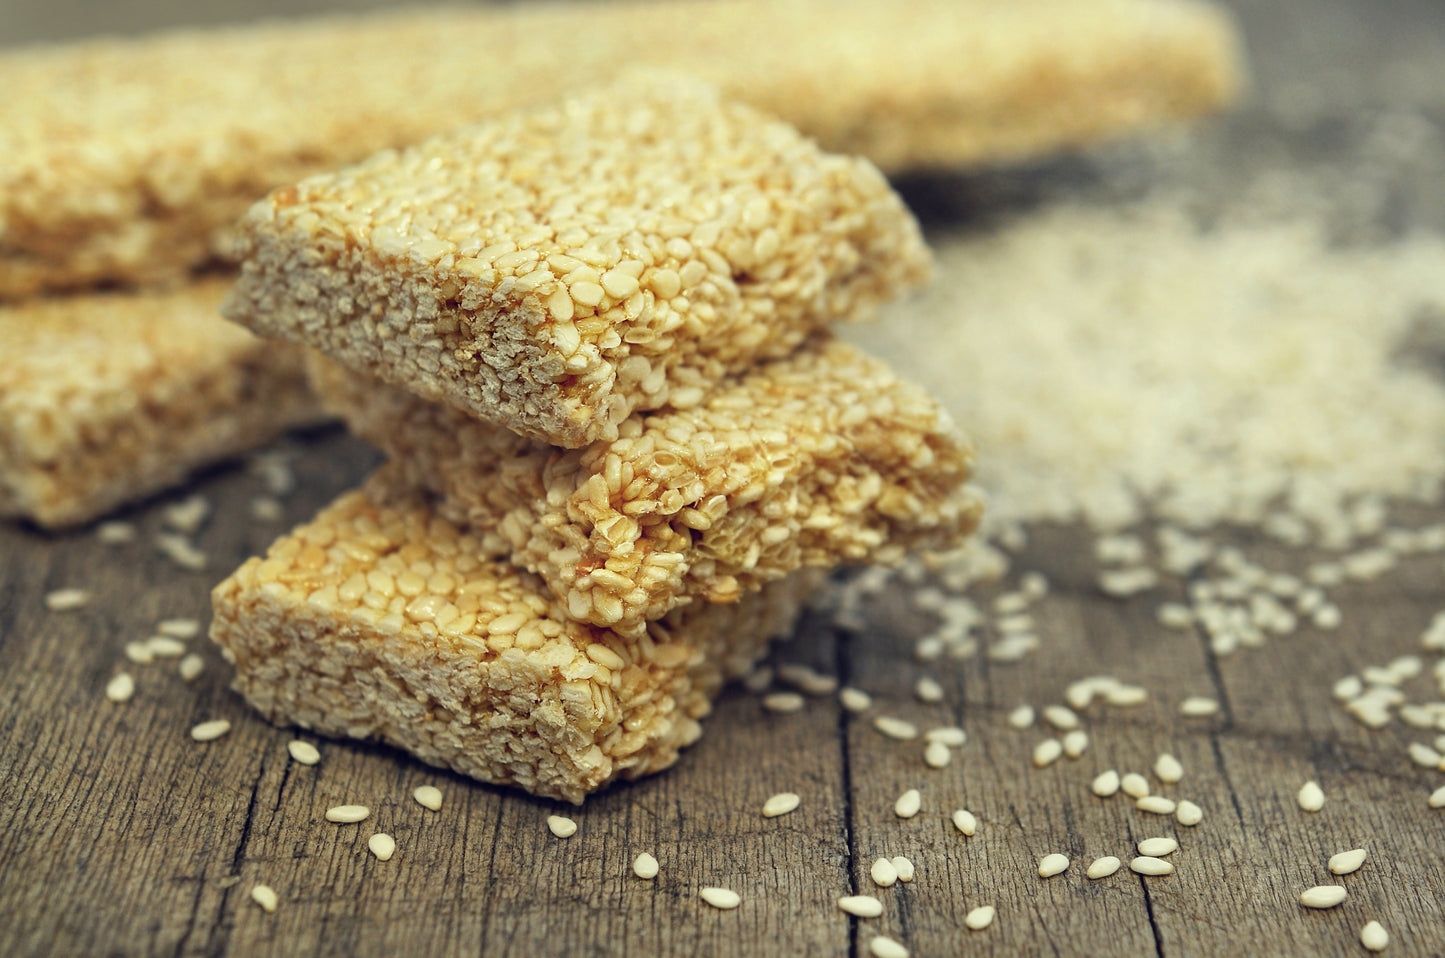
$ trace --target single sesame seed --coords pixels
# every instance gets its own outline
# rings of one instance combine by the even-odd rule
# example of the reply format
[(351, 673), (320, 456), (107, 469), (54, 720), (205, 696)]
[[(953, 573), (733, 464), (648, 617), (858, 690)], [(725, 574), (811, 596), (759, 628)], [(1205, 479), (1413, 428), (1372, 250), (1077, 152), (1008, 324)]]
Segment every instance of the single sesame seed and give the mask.
[(278, 895), (269, 885), (257, 884), (251, 890), (250, 895), (253, 901), (267, 913), (274, 913), (278, 906)]
[(779, 692), (769, 694), (763, 697), (762, 704), (765, 709), (771, 712), (782, 714), (795, 713), (802, 710), (805, 705), (805, 700), (801, 694), (794, 692)]
[(713, 886), (709, 886), (701, 888), (699, 894), (703, 901), (715, 908), (722, 910), (729, 910), (736, 909), (741, 903), (741, 898), (738, 893), (728, 888)]
[(251, 518), (259, 522), (279, 522), (284, 516), (284, 508), (281, 502), (271, 496), (257, 496), (250, 499), (249, 510)]
[(795, 793), (785, 792), (776, 794), (767, 799), (763, 805), (762, 813), (765, 818), (772, 818), (788, 814), (798, 808), (800, 803), (800, 796)]
[(938, 741), (931, 741), (926, 744), (924, 751), (924, 763), (931, 768), (940, 769), (947, 767), (951, 761), (951, 752), (947, 745)]
[(194, 680), (201, 675), (205, 667), (204, 659), (196, 653), (190, 653), (181, 658), (177, 666), (177, 671), (182, 680), (189, 682)]
[(154, 658), (177, 658), (186, 654), (187, 648), (183, 641), (167, 636), (158, 635), (148, 638), (145, 643)]
[(1300, 904), (1306, 907), (1318, 909), (1325, 909), (1334, 907), (1345, 901), (1348, 896), (1347, 891), (1342, 885), (1322, 885), (1312, 887), (1304, 891), (1300, 897)]
[(154, 662), (154, 654), (146, 642), (135, 641), (127, 643), (124, 648), (124, 653), (127, 659), (136, 664), (146, 665)]
[(157, 626), (157, 631), (162, 635), (182, 640), (189, 640), (194, 638), (199, 634), (201, 626), (199, 620), (192, 618), (175, 618), (160, 621)]
[(1328, 860), (1328, 868), (1331, 873), (1338, 875), (1350, 874), (1362, 867), (1367, 855), (1366, 849), (1360, 848), (1337, 853)]
[(925, 676), (918, 680), (914, 689), (916, 697), (921, 701), (927, 703), (937, 703), (942, 701), (944, 697), (944, 691), (942, 685), (935, 679)]
[(1065, 731), (1078, 728), (1080, 723), (1077, 714), (1067, 707), (1060, 705), (1051, 705), (1043, 708), (1043, 716), (1046, 722), (1061, 731)]
[(890, 859), (879, 857), (872, 865), (870, 869), (870, 876), (873, 882), (880, 887), (891, 887), (898, 879), (897, 870)]
[(1136, 873), (1149, 876), (1161, 876), (1171, 874), (1174, 870), (1174, 866), (1169, 862), (1158, 858), (1146, 856), (1140, 856), (1131, 860), (1130, 869)]
[(1315, 812), (1320, 811), (1325, 803), (1325, 796), (1321, 787), (1315, 781), (1308, 781), (1299, 791), (1297, 799), (1300, 808), (1306, 811)]
[(1057, 853), (1052, 853), (1041, 857), (1038, 868), (1038, 873), (1041, 878), (1049, 878), (1064, 872), (1069, 866), (1070, 862), (1067, 856)]
[(327, 821), (339, 824), (351, 824), (360, 822), (369, 817), (370, 811), (368, 807), (360, 805), (341, 805), (328, 808), (324, 814)]
[(1136, 845), (1140, 855), (1156, 858), (1166, 857), (1178, 849), (1178, 843), (1175, 839), (1167, 837), (1155, 837), (1142, 840)]
[(842, 896), (837, 901), (838, 907), (845, 912), (856, 917), (869, 918), (879, 917), (883, 911), (883, 903), (875, 897), (866, 895)]
[(1445, 808), (1445, 785), (1432, 792), (1427, 801), (1428, 806), (1436, 809)]
[(749, 692), (761, 693), (770, 687), (774, 678), (774, 671), (771, 666), (760, 665), (742, 679), (742, 684)]
[(904, 945), (890, 938), (880, 935), (873, 938), (869, 945), (870, 951), (875, 958), (909, 958), (909, 951)]
[(566, 839), (576, 833), (578, 826), (576, 822), (568, 817), (553, 815), (547, 818), (547, 827), (555, 837)]
[(1415, 764), (1427, 768), (1435, 769), (1440, 766), (1442, 759), (1440, 753), (1428, 745), (1418, 742), (1411, 742), (1407, 749), (1410, 759)]
[(1032, 763), (1039, 768), (1043, 768), (1052, 764), (1063, 755), (1063, 745), (1058, 739), (1050, 738), (1037, 743), (1032, 754)]
[(1120, 781), (1120, 785), (1125, 794), (1136, 799), (1144, 798), (1150, 794), (1150, 787), (1146, 778), (1139, 773), (1131, 772), (1123, 775)]
[(1388, 932), (1378, 920), (1372, 920), (1361, 929), (1360, 940), (1363, 947), (1372, 952), (1380, 952), (1386, 949), (1390, 940)]
[(950, 748), (959, 748), (967, 743), (967, 733), (961, 728), (954, 726), (938, 727), (930, 729), (924, 733), (924, 740), (931, 743), (936, 742)]
[(110, 702), (121, 703), (129, 701), (133, 697), (135, 690), (135, 683), (133, 677), (127, 673), (122, 672), (115, 675), (105, 686), (104, 695)]
[(207, 742), (215, 740), (227, 734), (231, 728), (231, 723), (223, 718), (199, 723), (191, 728), (190, 735), (196, 742)]
[(853, 687), (845, 687), (839, 690), (839, 701), (844, 709), (855, 714), (865, 712), (872, 704), (872, 698), (868, 693)]
[(1071, 759), (1076, 759), (1082, 756), (1088, 749), (1090, 742), (1088, 733), (1081, 729), (1076, 729), (1068, 732), (1062, 737), (1062, 745), (1065, 756)]
[(1196, 804), (1188, 800), (1180, 800), (1177, 805), (1176, 820), (1182, 825), (1189, 827), (1197, 826), (1203, 819), (1202, 809)]
[(1174, 800), (1155, 795), (1147, 795), (1136, 800), (1136, 807), (1140, 810), (1148, 813), (1166, 815), (1174, 814), (1177, 808), (1177, 804)]
[(881, 715), (876, 717), (873, 722), (875, 728), (887, 737), (897, 740), (912, 740), (917, 738), (919, 734), (917, 726), (910, 722), (890, 715)]
[(952, 816), (952, 822), (959, 832), (968, 837), (974, 835), (977, 829), (977, 820), (973, 813), (965, 809), (957, 809)]
[(293, 760), (303, 765), (314, 766), (320, 761), (321, 756), (316, 746), (303, 740), (293, 740), (287, 743), (288, 753)]
[(119, 545), (134, 541), (137, 534), (135, 526), (130, 523), (121, 521), (108, 521), (99, 525), (96, 530), (97, 539), (105, 545)]
[(793, 686), (802, 692), (812, 695), (828, 695), (838, 690), (838, 682), (836, 678), (821, 673), (807, 666), (795, 663), (778, 665), (776, 672), (777, 678)]
[(996, 908), (990, 904), (973, 908), (965, 915), (964, 924), (968, 929), (976, 931), (984, 930), (992, 924), (996, 914)]
[(1105, 699), (1108, 704), (1118, 707), (1134, 707), (1142, 705), (1148, 700), (1148, 691), (1141, 686), (1121, 684), (1105, 692)]
[(1177, 783), (1184, 777), (1184, 769), (1182, 763), (1170, 753), (1164, 753), (1159, 756), (1154, 766), (1155, 775), (1163, 782), (1167, 784)]
[(412, 794), (417, 803), (432, 811), (440, 811), (443, 800), (443, 794), (437, 787), (430, 785), (423, 785), (416, 788)]
[(648, 852), (642, 852), (637, 855), (632, 866), (633, 872), (639, 879), (650, 880), (656, 877), (659, 872), (659, 864), (656, 858)]
[(93, 595), (87, 590), (76, 588), (65, 588), (49, 592), (44, 598), (45, 606), (51, 611), (58, 612), (69, 611), (81, 608), (89, 604)]
[(1120, 790), (1120, 777), (1116, 770), (1111, 769), (1097, 775), (1091, 783), (1090, 788), (1094, 795), (1103, 798), (1111, 797)]
[(911, 860), (903, 856), (896, 856), (891, 859), (891, 863), (894, 867), (898, 880), (907, 883), (912, 881), (915, 875), (915, 868)]
[(1028, 705), (1020, 705), (1010, 712), (1008, 719), (1008, 724), (1015, 729), (1023, 730), (1032, 727), (1035, 721), (1035, 711), (1033, 707)]
[(377, 859), (384, 862), (390, 860), (395, 853), (396, 845), (395, 840), (389, 835), (385, 833), (375, 833), (368, 840), (368, 848)]
[(907, 790), (899, 796), (894, 807), (895, 814), (900, 818), (909, 819), (917, 815), (921, 808), (921, 793), (917, 788)]
[(1218, 701), (1211, 698), (1199, 696), (1192, 696), (1183, 700), (1180, 705), (1180, 713), (1186, 717), (1208, 717), (1218, 713), (1220, 706)]
[(1122, 865), (1121, 859), (1114, 856), (1104, 856), (1094, 860), (1088, 867), (1086, 871), (1087, 878), (1093, 880), (1101, 879), (1115, 874)]

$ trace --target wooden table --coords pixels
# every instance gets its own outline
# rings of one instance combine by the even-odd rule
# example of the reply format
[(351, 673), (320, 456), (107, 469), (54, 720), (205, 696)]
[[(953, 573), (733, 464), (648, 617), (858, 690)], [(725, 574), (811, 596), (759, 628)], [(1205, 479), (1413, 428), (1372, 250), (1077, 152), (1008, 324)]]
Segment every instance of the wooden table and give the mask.
[[(169, 663), (130, 667), (121, 650), (167, 617), (208, 617), (208, 590), (222, 575), (368, 472), (377, 455), (335, 430), (289, 439), (298, 485), (279, 524), (252, 520), (248, 505), (263, 483), (243, 466), (222, 467), (192, 483), (216, 508), (197, 540), (211, 561), (207, 572), (182, 571), (151, 548), (166, 499), (124, 513), (142, 532), (134, 545), (104, 546), (88, 531), (53, 537), (15, 526), (0, 527), (0, 954), (861, 955), (877, 932), (907, 942), (915, 955), (1355, 955), (1361, 925), (1378, 917), (1393, 934), (1389, 955), (1445, 955), (1445, 811), (1427, 809), (1424, 797), (1445, 779), (1405, 760), (1404, 743), (1431, 737), (1402, 727), (1365, 731), (1329, 697), (1333, 680), (1411, 650), (1442, 599), (1440, 558), (1411, 558), (1382, 582), (1337, 590), (1346, 619), (1337, 633), (1294, 636), (1221, 660), (1198, 633), (1161, 630), (1149, 602), (1116, 602), (1097, 592), (1090, 534), (1078, 528), (1036, 527), (1018, 566), (1045, 571), (1054, 589), (1036, 609), (1045, 650), (1022, 663), (950, 662), (927, 668), (945, 687), (944, 704), (919, 704), (911, 689), (924, 670), (906, 652), (930, 619), (895, 592), (880, 597), (859, 634), (839, 632), (814, 615), (775, 660), (805, 662), (874, 693), (875, 712), (966, 728), (971, 738), (946, 770), (925, 768), (919, 743), (895, 744), (824, 696), (796, 715), (772, 715), (741, 689), (724, 695), (703, 739), (670, 772), (602, 794), (578, 810), (442, 774), (387, 749), (324, 741), (316, 768), (288, 760), (290, 733), (259, 721), (229, 689), (227, 667), (202, 638), (205, 673), (187, 684)], [(903, 186), (934, 232), (960, 229), (1057, 196), (1105, 197), (1161, 175), (1198, 179), (1201, 191), (1230, 191), (1268, 167), (1321, 164), (1359, 149), (1375, 118), (1391, 110), (1421, 113), (1445, 131), (1445, 15), (1430, 1), (1260, 0), (1240, 10), (1255, 53), (1256, 101), (1200, 138), (1194, 161), (1166, 174), (1128, 149), (987, 176), (917, 180)], [(1093, 746), (1082, 759), (1035, 771), (1028, 758), (1043, 730), (1015, 731), (1003, 719), (1016, 704), (1057, 702), (1067, 682), (1104, 671), (1157, 692), (1143, 708), (1086, 710)], [(1173, 791), (1202, 805), (1207, 818), (1193, 830), (1089, 794), (1086, 784), (1103, 767), (1146, 771), (1165, 750), (1181, 758), (1187, 777)], [(1180, 837), (1174, 876), (1085, 881), (1083, 864), (1157, 833)], [(1397, 200), (1386, 228), (1445, 227), (1445, 186), (1423, 173), (1383, 184)], [(1328, 881), (1327, 857), (1359, 845), (1370, 851), (1343, 907), (1315, 913), (1297, 905), (1301, 889)], [(879, 891), (868, 878), (875, 857), (906, 854), (919, 869), (914, 881)], [(834, 902), (849, 893), (877, 893), (887, 909), (879, 920), (849, 919)], [(96, 600), (77, 612), (47, 612), (42, 597), (60, 587), (86, 587)], [(138, 677), (136, 698), (122, 706), (104, 700), (102, 688), (124, 666)], [(744, 897), (739, 910), (721, 913), (697, 899), (702, 885), (728, 885)], [(1298, 567), (1301, 560), (1241, 531), (1234, 540), (1264, 562)], [(1216, 697), (1224, 708), (1213, 718), (1182, 719), (1176, 707), (1186, 693)], [(373, 809), (363, 825), (328, 825), (325, 808), (354, 801)], [(1307, 779), (1319, 780), (1330, 800), (1317, 815), (1300, 811), (1294, 795)], [(213, 717), (230, 719), (234, 731), (207, 745), (190, 741), (189, 727)], [(799, 811), (764, 820), (760, 804), (780, 790), (802, 795)], [(1076, 859), (1066, 875), (1040, 881), (1036, 861), (1051, 851)], [(376, 829), (396, 836), (398, 854), (382, 864), (365, 847)], [(923, 789), (923, 812), (902, 821), (892, 804), (910, 786)], [(991, 902), (999, 917), (986, 932), (965, 931), (963, 915)], [(440, 785), (446, 804), (433, 814), (410, 798), (420, 783)], [(662, 862), (656, 881), (633, 878), (629, 863), (644, 849)], [(276, 888), (281, 907), (267, 915), (248, 899), (257, 881)], [(978, 814), (979, 833), (965, 840), (948, 819), (961, 806)], [(52, 22), (37, 7), (12, 39), (48, 35)], [(547, 832), (547, 815), (575, 817), (580, 831), (565, 842)], [(1309, 107), (1282, 124), (1280, 102)], [(156, 19), (174, 14), (173, 4), (151, 4)]]

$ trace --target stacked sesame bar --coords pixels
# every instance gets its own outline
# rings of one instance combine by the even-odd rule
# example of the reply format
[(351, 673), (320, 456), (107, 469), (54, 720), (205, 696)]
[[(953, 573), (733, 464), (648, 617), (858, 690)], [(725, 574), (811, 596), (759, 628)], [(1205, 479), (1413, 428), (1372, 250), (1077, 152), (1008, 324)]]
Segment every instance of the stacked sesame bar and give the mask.
[(528, 108), (274, 192), (242, 221), (243, 272), (223, 312), (256, 331), (313, 347), (312, 377), (330, 406), (393, 457), (365, 489), (347, 495), (217, 587), (212, 635), (238, 666), (238, 687), (266, 716), (331, 734), (378, 738), (474, 777), (576, 802), (615, 777), (635, 777), (671, 764), (722, 681), (751, 667), (771, 635), (785, 633), (820, 572), (843, 562), (897, 561), (909, 547), (948, 547), (976, 526), (981, 505), (967, 485), (972, 451), (929, 397), (822, 329), (829, 321), (855, 317), (927, 275), (928, 255), (912, 216), (869, 162), (826, 154), (795, 130), (692, 80), (647, 72), (543, 106)]

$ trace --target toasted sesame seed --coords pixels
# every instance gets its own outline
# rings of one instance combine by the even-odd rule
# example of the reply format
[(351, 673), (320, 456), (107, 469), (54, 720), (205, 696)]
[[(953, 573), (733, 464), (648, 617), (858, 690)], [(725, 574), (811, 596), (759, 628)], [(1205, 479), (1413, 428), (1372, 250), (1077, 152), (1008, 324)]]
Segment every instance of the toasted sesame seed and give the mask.
[(1429, 807), (1438, 809), (1445, 808), (1445, 786), (1442, 786), (1431, 793), (1427, 801)]
[(278, 905), (278, 895), (269, 885), (257, 884), (251, 890), (250, 895), (253, 901), (267, 913), (274, 913)]
[(1103, 798), (1111, 797), (1120, 790), (1120, 777), (1116, 770), (1111, 769), (1097, 775), (1090, 784), (1091, 791), (1097, 796)]
[(1366, 849), (1360, 848), (1337, 853), (1328, 860), (1328, 868), (1331, 873), (1338, 875), (1350, 874), (1362, 867), (1367, 855)]
[(360, 822), (369, 817), (370, 811), (368, 807), (360, 805), (342, 805), (328, 808), (324, 814), (327, 821), (339, 824), (351, 824)]
[(182, 680), (189, 682), (194, 680), (201, 675), (205, 667), (204, 659), (196, 653), (189, 653), (181, 658), (177, 666), (177, 671)]
[(876, 717), (873, 722), (875, 728), (887, 737), (899, 740), (912, 740), (917, 738), (919, 733), (917, 726), (910, 722), (890, 715), (881, 715)]
[(1315, 812), (1320, 811), (1325, 803), (1325, 796), (1320, 786), (1315, 781), (1308, 781), (1299, 791), (1297, 799), (1300, 808), (1306, 811)]
[(145, 644), (155, 658), (177, 658), (187, 653), (187, 648), (183, 641), (167, 636), (158, 635), (148, 638)]
[(191, 728), (190, 735), (196, 742), (207, 742), (215, 740), (227, 734), (231, 728), (231, 723), (223, 718), (199, 723)]
[(909, 951), (904, 945), (890, 938), (879, 935), (870, 940), (869, 948), (874, 958), (909, 958)]
[(1081, 729), (1075, 729), (1066, 733), (1062, 739), (1062, 745), (1065, 756), (1071, 759), (1076, 759), (1082, 756), (1088, 749), (1090, 742), (1088, 733)]
[(1174, 866), (1169, 862), (1159, 858), (1147, 856), (1140, 856), (1131, 860), (1130, 869), (1136, 873), (1149, 876), (1161, 876), (1171, 874), (1174, 870)]
[(1141, 840), (1136, 847), (1141, 855), (1156, 858), (1166, 857), (1178, 849), (1178, 843), (1175, 839), (1167, 837), (1155, 837)]
[(1310, 908), (1325, 909), (1334, 907), (1345, 901), (1348, 896), (1347, 890), (1343, 886), (1337, 885), (1323, 885), (1312, 887), (1304, 891), (1300, 897), (1300, 904)]
[(565, 839), (575, 834), (578, 828), (577, 823), (568, 817), (553, 815), (547, 818), (547, 827), (554, 836)]
[(1093, 880), (1101, 879), (1115, 874), (1122, 865), (1121, 859), (1114, 856), (1104, 856), (1094, 860), (1088, 867), (1086, 871), (1087, 878)]
[(713, 886), (708, 886), (700, 889), (699, 894), (703, 901), (715, 908), (722, 910), (729, 910), (736, 909), (741, 903), (741, 898), (738, 893), (728, 888)]
[(1050, 853), (1039, 860), (1038, 873), (1041, 878), (1050, 878), (1063, 872), (1069, 867), (1070, 862), (1067, 856), (1057, 853)]
[(1136, 807), (1140, 810), (1148, 813), (1166, 815), (1174, 814), (1177, 808), (1177, 804), (1174, 800), (1155, 795), (1147, 795), (1136, 800)]
[(45, 606), (51, 611), (58, 612), (69, 611), (81, 608), (89, 604), (93, 595), (87, 590), (76, 588), (65, 588), (49, 592), (44, 598)]
[(648, 852), (642, 852), (637, 855), (632, 866), (633, 872), (639, 879), (650, 880), (656, 877), (659, 872), (659, 864), (656, 858)]
[(967, 733), (961, 728), (953, 726), (937, 727), (930, 729), (924, 733), (924, 740), (931, 743), (936, 742), (950, 748), (959, 748), (967, 743)]
[(1028, 705), (1020, 705), (1011, 711), (1008, 717), (1008, 724), (1015, 729), (1023, 730), (1032, 727), (1035, 721), (1035, 711), (1033, 707)]
[(889, 887), (896, 883), (898, 876), (897, 870), (890, 859), (879, 857), (872, 865), (870, 869), (870, 876), (874, 883), (881, 887)]
[(898, 817), (908, 819), (913, 817), (921, 810), (921, 795), (919, 790), (915, 788), (907, 790), (901, 794), (895, 803), (894, 810)]
[(1137, 800), (1150, 794), (1150, 787), (1146, 778), (1139, 773), (1131, 772), (1123, 775), (1120, 781), (1121, 787), (1125, 794)]
[(379, 861), (389, 861), (395, 853), (396, 847), (395, 840), (389, 835), (385, 833), (374, 833), (368, 840), (368, 848)]
[(838, 907), (845, 912), (858, 917), (869, 918), (879, 917), (883, 911), (883, 903), (875, 897), (866, 895), (842, 896), (837, 901)]
[(943, 742), (935, 741), (928, 741), (924, 749), (924, 763), (931, 768), (940, 769), (947, 767), (951, 761), (951, 751)]
[(765, 709), (771, 712), (782, 714), (795, 713), (802, 710), (805, 705), (805, 700), (801, 694), (794, 692), (775, 692), (763, 697), (762, 704)]
[(1042, 710), (1045, 721), (1059, 730), (1064, 731), (1078, 728), (1080, 723), (1077, 715), (1069, 708), (1059, 705), (1049, 705)]
[(129, 701), (133, 697), (135, 690), (135, 684), (132, 676), (124, 672), (115, 675), (105, 686), (104, 695), (110, 702), (121, 703)]
[(1202, 809), (1196, 804), (1188, 800), (1180, 800), (1177, 805), (1176, 820), (1182, 825), (1189, 827), (1197, 826), (1203, 819)]
[(917, 681), (914, 691), (917, 698), (921, 701), (927, 703), (937, 703), (942, 701), (944, 697), (944, 691), (942, 685), (935, 679), (925, 676)]
[(1058, 739), (1050, 738), (1037, 743), (1032, 754), (1032, 762), (1036, 767), (1043, 768), (1052, 764), (1063, 755), (1063, 745)]
[(952, 821), (957, 830), (964, 835), (970, 837), (975, 834), (977, 827), (977, 820), (973, 813), (965, 809), (957, 809), (952, 816)]
[(304, 765), (313, 766), (319, 763), (321, 756), (315, 745), (302, 740), (293, 740), (287, 743), (288, 753), (293, 760)]
[(437, 787), (430, 785), (423, 785), (416, 788), (412, 794), (417, 803), (432, 811), (440, 811), (443, 801), (443, 794)]
[(1207, 717), (1216, 714), (1220, 708), (1219, 702), (1211, 698), (1200, 696), (1192, 696), (1183, 700), (1180, 705), (1180, 713), (1186, 717)]
[(785, 792), (776, 794), (767, 799), (763, 805), (762, 811), (763, 817), (770, 818), (785, 815), (797, 809), (800, 803), (800, 796), (795, 793)]
[(845, 687), (839, 690), (839, 701), (844, 709), (855, 714), (866, 711), (872, 704), (872, 699), (870, 695), (862, 690), (852, 687)]
[(965, 915), (964, 924), (968, 929), (976, 931), (984, 930), (992, 924), (996, 914), (996, 906), (988, 905), (974, 907)]
[(1171, 754), (1165, 753), (1159, 756), (1154, 766), (1155, 775), (1163, 782), (1167, 784), (1177, 783), (1184, 777), (1184, 769), (1181, 762)]
[(1390, 940), (1388, 932), (1378, 920), (1372, 920), (1361, 929), (1360, 940), (1363, 947), (1372, 952), (1380, 952), (1386, 949)]

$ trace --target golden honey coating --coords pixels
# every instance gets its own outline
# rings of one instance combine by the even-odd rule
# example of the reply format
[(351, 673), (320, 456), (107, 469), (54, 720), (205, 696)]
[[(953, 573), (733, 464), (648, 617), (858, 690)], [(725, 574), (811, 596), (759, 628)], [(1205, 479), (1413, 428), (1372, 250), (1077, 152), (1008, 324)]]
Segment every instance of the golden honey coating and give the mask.
[(313, 355), (310, 364), (314, 384), (329, 410), (344, 417), (358, 434), (383, 448), (392, 459), (377, 486), (399, 496), (409, 487), (441, 494), (440, 513), (452, 520), (500, 536), (513, 562), (541, 576), (572, 617), (633, 636), (674, 608), (693, 599), (729, 603), (804, 566), (824, 568), (844, 563), (897, 563), (908, 550), (952, 548), (978, 524), (982, 503), (967, 481), (974, 451), (936, 404), (919, 388), (900, 382), (885, 364), (840, 341), (821, 335), (787, 359), (773, 361), (719, 387), (694, 408), (632, 416), (622, 424), (619, 438), (572, 451), (547, 446), (343, 369)]
[(0, 515), (24, 516), (43, 526), (58, 527), (85, 522), (117, 506), (179, 482), (197, 468), (263, 444), (292, 427), (321, 417), (304, 378), (301, 350), (264, 341), (220, 318), (217, 308), (230, 280), (212, 279), (173, 290), (138, 294), (100, 294), (28, 301), (0, 307)]
[(686, 71), (794, 124), (831, 150), (865, 155), (886, 170), (992, 164), (1073, 146), (1163, 120), (1192, 117), (1224, 106), (1240, 87), (1238, 39), (1225, 13), (1204, 4), (1179, 0), (894, 0), (682, 0), (663, 2), (501, 4), (481, 9), (414, 9), (361, 18), (337, 18), (22, 49), (0, 54), (0, 86), (6, 102), (0, 129), (0, 298), (109, 280), (139, 281), (179, 272), (213, 255), (223, 230), (270, 189), (532, 102), (608, 81), (626, 64)]
[(517, 786), (534, 794), (576, 802), (616, 778), (632, 779), (668, 767), (701, 733), (700, 723), (722, 683), (751, 669), (771, 638), (789, 633), (805, 596), (820, 579), (804, 572), (738, 604), (681, 611), (633, 639), (569, 620), (536, 578), (499, 559), (503, 545), (493, 536), (476, 536), (448, 523), (417, 498), (379, 507), (362, 491), (344, 494), (309, 523), (275, 541), (264, 558), (252, 558), (214, 589), (212, 636), (236, 667), (236, 688), (268, 719), (330, 735), (384, 741), (428, 762), (486, 782)]
[(821, 324), (858, 315), (927, 276), (929, 258), (917, 224), (877, 170), (864, 160), (825, 154), (796, 131), (745, 106), (721, 101), (710, 86), (649, 72), (543, 106), (520, 111), (278, 191), (254, 207), (242, 223), (243, 273), (223, 312), (258, 332), (308, 344), (343, 364), (542, 441), (571, 448), (617, 436), (620, 423), (634, 411), (695, 405), (712, 383), (763, 358), (785, 355)]

